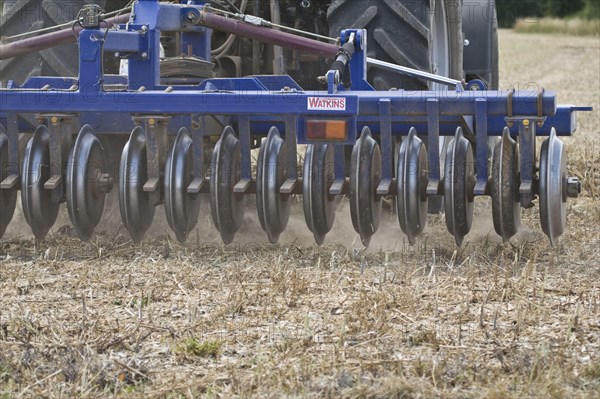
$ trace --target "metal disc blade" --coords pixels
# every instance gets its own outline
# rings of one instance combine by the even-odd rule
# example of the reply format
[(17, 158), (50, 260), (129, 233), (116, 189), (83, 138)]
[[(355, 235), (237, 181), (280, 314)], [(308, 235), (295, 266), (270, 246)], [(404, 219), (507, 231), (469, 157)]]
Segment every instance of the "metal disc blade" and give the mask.
[(350, 174), (350, 205), (352, 221), (355, 230), (360, 236), (364, 246), (368, 246), (372, 235), (376, 232), (379, 226), (382, 207), (382, 202), (376, 191), (381, 179), (382, 162), (380, 148), (376, 141), (372, 137), (369, 127), (365, 127), (362, 132), (352, 151)]
[(317, 145), (308, 145), (304, 161), (303, 201), (305, 218), (307, 225), (313, 234), (318, 245), (322, 244), (326, 235), (332, 228), (335, 217), (335, 212), (336, 204), (335, 197), (329, 195), (329, 189), (334, 179), (334, 149), (332, 145), (322, 144)]
[(262, 143), (259, 153), (257, 173), (257, 206), (258, 214), (261, 226), (266, 233), (271, 243), (276, 243), (280, 235), (285, 229), (289, 220), (290, 206), (289, 195), (284, 195), (280, 193), (280, 188), (286, 179), (287, 153), (285, 141), (281, 137), (277, 127), (272, 127), (270, 130), (266, 140)]
[(517, 147), (517, 143), (511, 138), (508, 128), (505, 128), (502, 138), (495, 145), (493, 153), (491, 186), (492, 208), (493, 220), (495, 231), (506, 241), (516, 234), (520, 225), (519, 171), (519, 159)]
[(449, 231), (455, 238), (457, 246), (461, 246), (463, 239), (469, 232), (472, 224), (473, 210), (473, 191), (475, 180), (474, 172), (473, 151), (470, 142), (463, 136), (462, 129), (458, 127), (455, 137), (448, 147), (445, 163), (444, 190), (444, 200), (446, 219), (446, 224)]
[(181, 128), (170, 151), (165, 164), (165, 180), (164, 184), (165, 196), (165, 209), (166, 215), (169, 225), (175, 233), (178, 240), (183, 243), (187, 240), (189, 234), (195, 227), (198, 219), (200, 204), (200, 196), (196, 194), (189, 194), (187, 189), (195, 177), (193, 172), (194, 164), (192, 144), (192, 140), (186, 128)]
[(417, 134), (415, 129), (411, 128), (408, 137), (402, 142), (397, 151), (397, 169), (396, 173), (397, 195), (396, 202), (398, 219), (402, 230), (407, 236), (411, 245), (414, 245), (416, 236), (422, 232), (426, 223), (428, 207), (428, 200), (426, 194), (426, 188), (428, 183), (427, 172), (429, 168), (426, 149), (424, 144)]
[(151, 199), (150, 193), (144, 192), (143, 187), (147, 180), (147, 164), (145, 131), (142, 127), (138, 126), (132, 132), (129, 140), (124, 147), (121, 159), (119, 173), (119, 199), (121, 216), (123, 223), (129, 232), (132, 239), (136, 242), (140, 242), (151, 225), (154, 217), (155, 207)]
[[(16, 205), (17, 195), (17, 191), (12, 189), (7, 190), (0, 190), (0, 238), (3, 236), (13, 216)], [(17, 168), (9, 164), (9, 146), (8, 137), (4, 126), (0, 124), (0, 182), (7, 178), (11, 172), (15, 172)]]
[(540, 202), (540, 218), (543, 231), (548, 237), (554, 247), (559, 236), (563, 234), (566, 223), (566, 162), (566, 154), (563, 142), (557, 138), (555, 129), (552, 129), (551, 134), (542, 144), (540, 159), (540, 178), (539, 182)]
[(56, 220), (60, 208), (60, 204), (52, 201), (52, 191), (44, 189), (44, 183), (50, 178), (50, 157), (49, 140), (50, 136), (47, 127), (42, 125), (37, 128), (32, 138), (27, 145), (24, 155), (22, 174), (22, 189), (21, 193), (23, 212), (26, 220), (30, 226), (36, 239), (41, 240), (45, 238), (48, 232)]
[(82, 240), (86, 241), (90, 239), (101, 218), (105, 203), (105, 193), (100, 191), (101, 177), (107, 170), (102, 147), (91, 126), (86, 124), (80, 131), (70, 155), (67, 167), (66, 186), (66, 194), (68, 213), (77, 233)]
[(239, 140), (235, 135), (234, 129), (230, 126), (226, 126), (219, 140), (215, 146), (212, 157), (210, 184), (211, 208), (211, 214), (215, 225), (221, 236), (222, 240), (225, 244), (230, 244), (233, 240), (242, 223), (245, 209), (245, 198), (244, 194), (234, 193), (234, 187), (241, 178), (241, 149)]

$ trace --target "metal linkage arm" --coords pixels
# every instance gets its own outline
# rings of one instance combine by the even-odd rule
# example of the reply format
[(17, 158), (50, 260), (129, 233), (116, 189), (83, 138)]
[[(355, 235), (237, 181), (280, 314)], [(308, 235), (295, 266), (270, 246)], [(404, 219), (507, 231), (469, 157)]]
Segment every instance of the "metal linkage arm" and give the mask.
[(449, 86), (454, 86), (458, 87), (462, 86), (462, 82), (458, 80), (453, 79), (430, 73), (421, 71), (391, 63), (367, 57), (367, 64), (385, 70), (417, 78), (422, 78), (431, 82), (443, 84)]
[[(69, 28), (50, 33), (0, 45), (0, 60), (2, 60), (50, 48), (64, 44), (76, 42), (76, 37), (73, 33), (77, 34), (84, 29), (77, 24), (73, 29)], [(130, 18), (130, 14), (126, 14), (110, 18), (105, 21), (108, 26), (112, 27), (113, 25), (127, 22)]]
[[(332, 69), (337, 70), (341, 76), (346, 65), (354, 53), (353, 41), (348, 41), (342, 46), (341, 50), (352, 51), (348, 54), (340, 53), (341, 49), (334, 45), (272, 29), (242, 21), (221, 16), (211, 13), (203, 9), (191, 8), (186, 11), (184, 22), (193, 25), (198, 24), (213, 29), (246, 37), (267, 43), (296, 50), (314, 53), (327, 57), (337, 57)], [(462, 87), (461, 81), (430, 73), (398, 65), (368, 57), (366, 57), (367, 64), (382, 69), (450, 86)]]
[(264, 27), (258, 26), (242, 21), (217, 15), (206, 10), (201, 7), (189, 7), (182, 12), (183, 24), (191, 26), (195, 25), (199, 25), (216, 30), (241, 36), (266, 43), (305, 52), (318, 54), (325, 57), (333, 57), (337, 54), (339, 47), (335, 45), (326, 43), (296, 35)]

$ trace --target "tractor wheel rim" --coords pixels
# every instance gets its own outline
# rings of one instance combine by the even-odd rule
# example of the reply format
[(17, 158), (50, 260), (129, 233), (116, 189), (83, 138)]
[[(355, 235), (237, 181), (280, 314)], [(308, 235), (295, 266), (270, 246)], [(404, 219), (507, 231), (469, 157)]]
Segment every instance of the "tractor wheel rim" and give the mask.
[[(434, 12), (430, 15), (433, 19), (431, 26), (431, 34), (432, 40), (431, 47), (432, 51), (431, 55), (432, 63), (432, 73), (443, 76), (449, 77), (450, 73), (450, 54), (449, 41), (447, 12), (445, 8), (443, 0), (436, 0)], [(445, 87), (437, 83), (432, 83), (431, 90), (438, 91)]]

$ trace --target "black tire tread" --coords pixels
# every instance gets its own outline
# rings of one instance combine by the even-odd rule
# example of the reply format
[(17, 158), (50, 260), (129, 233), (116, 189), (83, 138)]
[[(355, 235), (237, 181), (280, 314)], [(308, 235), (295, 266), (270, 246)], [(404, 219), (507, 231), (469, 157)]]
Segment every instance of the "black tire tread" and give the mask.
[[(348, 28), (367, 29), (368, 39), (368, 56), (432, 73), (430, 50), (430, 36), (432, 22), (436, 19), (431, 17), (431, 0), (413, 0), (409, 1), (397, 0), (334, 0), (328, 10), (328, 20), (330, 28), (330, 35), (336, 37), (342, 29)], [(453, 13), (460, 0), (444, 0), (448, 17), (449, 48), (451, 56), (449, 68), (451, 78), (463, 79), (462, 64), (462, 26), (460, 18), (454, 18)], [(410, 90), (422, 90), (428, 87), (426, 81), (372, 68), (368, 74), (368, 79), (377, 90), (386, 90), (392, 87)]]
[[(106, 2), (106, 0), (70, 0), (64, 1), (54, 0), (4, 0), (2, 10), (2, 18), (0, 18), (0, 36), (9, 36), (66, 23), (75, 19), (80, 9), (86, 4), (96, 3), (103, 7), (107, 4), (111, 10), (117, 9), (126, 4), (127, 0), (122, 0)], [(20, 85), (33, 76), (55, 76), (74, 77), (78, 75), (78, 49), (76, 44), (65, 44), (33, 53), (27, 54), (17, 57), (0, 61), (0, 80), (14, 80)]]

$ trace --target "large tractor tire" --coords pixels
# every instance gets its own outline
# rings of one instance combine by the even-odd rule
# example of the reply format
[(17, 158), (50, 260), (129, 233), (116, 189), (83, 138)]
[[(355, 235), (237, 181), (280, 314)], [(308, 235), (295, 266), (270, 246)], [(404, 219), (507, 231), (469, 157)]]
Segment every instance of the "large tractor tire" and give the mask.
[[(127, 0), (110, 1), (98, 0), (4, 0), (2, 10), (2, 16), (0, 20), (0, 36), (7, 37), (44, 28), (67, 23), (76, 19), (80, 10), (84, 5), (93, 3), (98, 4), (102, 7), (108, 6), (107, 11), (116, 10), (127, 4)], [(76, 44), (66, 44), (37, 52), (0, 61), (0, 80), (13, 80), (20, 84), (24, 83), (28, 79), (33, 76), (53, 76), (74, 77), (78, 76), (78, 50)]]
[[(463, 43), (461, 8), (462, 0), (412, 0), (408, 1), (396, 0), (334, 0), (328, 10), (328, 19), (331, 36), (338, 37), (342, 29), (350, 28), (367, 29), (368, 41), (368, 56), (401, 65), (458, 79), (463, 79), (462, 61)], [(425, 81), (370, 67), (368, 74), (368, 80), (378, 91), (393, 88), (411, 90), (422, 90), (435, 87)]]
[[(367, 51), (369, 57), (460, 80), (464, 78), (463, 63), (462, 0), (340, 0), (334, 0), (328, 10), (328, 19), (331, 37), (337, 37), (344, 28), (367, 29)], [(408, 90), (439, 90), (440, 86), (427, 81), (371, 67), (368, 72), (368, 81), (378, 90), (388, 90), (392, 88)], [(443, 207), (443, 196), (434, 196), (429, 198), (429, 213), (439, 213)], [(441, 138), (440, 143), (440, 166), (444, 165), (443, 158), (448, 140)]]

